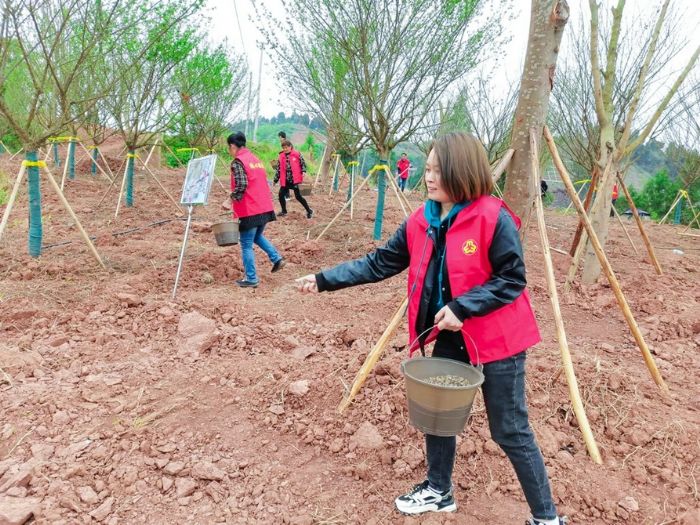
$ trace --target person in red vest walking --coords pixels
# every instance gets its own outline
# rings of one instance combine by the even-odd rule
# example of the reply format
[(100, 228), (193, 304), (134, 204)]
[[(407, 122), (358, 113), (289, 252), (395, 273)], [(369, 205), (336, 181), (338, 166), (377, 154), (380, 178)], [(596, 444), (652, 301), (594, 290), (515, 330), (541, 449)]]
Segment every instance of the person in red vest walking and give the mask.
[[(408, 269), (408, 324), (411, 342), (409, 353), (434, 341), (433, 357), (447, 358), (483, 366), (484, 381), (482, 391), (492, 438), (506, 454), (514, 468), (533, 516), (526, 522), (531, 525), (563, 525), (566, 519), (558, 517), (543, 458), (529, 423), (525, 393), (525, 372), (526, 350), (540, 341), (540, 335), (526, 287), (526, 272), (518, 230), (521, 221), (501, 200), (491, 196), (493, 182), (485, 150), (476, 138), (466, 133), (451, 133), (434, 140), (426, 164), (425, 179), (429, 200), (407, 219), (385, 245), (365, 257), (295, 280), (301, 292), (335, 291), (350, 286), (380, 281)], [(412, 515), (427, 512), (451, 512), (456, 510), (452, 476), (456, 453), (456, 436), (426, 435), (427, 478), (394, 501), (399, 512)]]
[(401, 156), (397, 163), (397, 171), (399, 178), (399, 186), (402, 192), (406, 190), (405, 189), (409, 174), (409, 170), (411, 165), (406, 153), (404, 152)]
[(236, 281), (237, 286), (254, 288), (258, 286), (259, 281), (256, 269), (254, 249), (253, 245), (257, 244), (266, 254), (272, 264), (272, 272), (276, 272), (284, 267), (285, 261), (272, 244), (263, 234), (266, 223), (276, 220), (273, 203), (264, 165), (246, 146), (246, 136), (240, 131), (227, 136), (229, 152), (234, 159), (231, 164), (231, 197), (234, 218), (239, 218), (239, 234), (245, 278)]
[(616, 183), (613, 187), (612, 196), (612, 205), (610, 213), (610, 217), (614, 217), (615, 216), (614, 207), (619, 195), (618, 185)]
[(312, 218), (313, 212), (305, 198), (301, 195), (300, 190), (298, 185), (302, 182), (306, 174), (306, 165), (303, 157), (299, 151), (293, 149), (292, 143), (286, 139), (281, 142), (282, 150), (279, 156), (274, 183), (280, 182), (279, 199), (281, 210), (277, 216), (283, 216), (287, 215), (286, 201), (289, 195), (289, 190), (293, 189), (296, 200), (300, 202), (306, 211), (307, 218)]

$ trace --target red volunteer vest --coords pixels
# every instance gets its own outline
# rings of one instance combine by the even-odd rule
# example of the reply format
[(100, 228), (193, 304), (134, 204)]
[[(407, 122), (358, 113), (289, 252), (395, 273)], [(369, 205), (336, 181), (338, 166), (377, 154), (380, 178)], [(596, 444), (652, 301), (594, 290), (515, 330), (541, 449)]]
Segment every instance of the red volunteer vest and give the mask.
[[(303, 182), (303, 175), (301, 169), (300, 153), (296, 150), (290, 150), (289, 156), (294, 185)], [(280, 175), (280, 183), (281, 187), (286, 187), (286, 156), (284, 152), (279, 153)]]
[(616, 183), (613, 188), (612, 195), (612, 199), (617, 199), (619, 194), (618, 187)]
[[(490, 278), (492, 271), (488, 255), (501, 206), (506, 208), (519, 228), (521, 222), (502, 200), (489, 196), (485, 196), (476, 200), (457, 214), (446, 235), (446, 263), (452, 297), (458, 297), (476, 286), (482, 285)], [(461, 329), (472, 364), (493, 362), (516, 354), (538, 343), (541, 339), (527, 289), (516, 300), (486, 315), (465, 319)], [(427, 234), (428, 224), (424, 216), (424, 206), (420, 206), (407, 220), (407, 240), (410, 257), (408, 284), (409, 301), (408, 316), (410, 340), (414, 341), (417, 337), (416, 322), (426, 273), (430, 257), (422, 254), (430, 254), (434, 248)], [(432, 342), (437, 336), (437, 330), (432, 330), (425, 343)], [(411, 295), (411, 288), (416, 291)]]
[[(263, 165), (258, 158), (254, 155), (246, 148), (240, 148), (236, 155), (236, 159), (242, 162), (248, 181), (247, 187), (240, 201), (233, 201), (233, 209), (234, 217), (241, 218), (273, 211), (274, 208), (265, 170)], [(235, 181), (233, 175), (231, 177), (231, 190), (235, 190)]]
[(411, 162), (407, 159), (400, 159), (397, 163), (397, 168), (399, 172), (401, 178), (404, 179), (408, 178), (410, 163)]

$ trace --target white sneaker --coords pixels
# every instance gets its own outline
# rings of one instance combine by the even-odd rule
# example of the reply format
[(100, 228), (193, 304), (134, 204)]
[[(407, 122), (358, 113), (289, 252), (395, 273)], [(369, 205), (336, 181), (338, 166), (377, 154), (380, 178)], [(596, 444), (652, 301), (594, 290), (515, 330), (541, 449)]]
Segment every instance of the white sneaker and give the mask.
[(421, 483), (414, 486), (407, 494), (400, 496), (395, 499), (395, 504), (400, 513), (411, 515), (420, 514), (426, 512), (453, 512), (457, 509), (452, 490), (449, 490), (443, 493), (436, 491), (429, 486), (428, 479)]

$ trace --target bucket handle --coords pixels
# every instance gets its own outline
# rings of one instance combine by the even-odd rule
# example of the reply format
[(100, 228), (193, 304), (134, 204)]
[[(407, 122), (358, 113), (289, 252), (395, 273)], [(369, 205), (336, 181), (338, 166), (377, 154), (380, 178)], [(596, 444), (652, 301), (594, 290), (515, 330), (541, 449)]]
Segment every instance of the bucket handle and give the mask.
[[(416, 336), (413, 341), (409, 345), (409, 356), (411, 356), (413, 352), (412, 349), (414, 345), (420, 338), (420, 337), (429, 332), (435, 331), (439, 332), (440, 331), (437, 327), (437, 324), (431, 326)], [(479, 351), (477, 346), (470, 334), (463, 330), (460, 330), (460, 332), (468, 337), (476, 354), (477, 362), (475, 366), (478, 368), (484, 368), (480, 361)], [(421, 347), (421, 353), (425, 356), (424, 351)]]

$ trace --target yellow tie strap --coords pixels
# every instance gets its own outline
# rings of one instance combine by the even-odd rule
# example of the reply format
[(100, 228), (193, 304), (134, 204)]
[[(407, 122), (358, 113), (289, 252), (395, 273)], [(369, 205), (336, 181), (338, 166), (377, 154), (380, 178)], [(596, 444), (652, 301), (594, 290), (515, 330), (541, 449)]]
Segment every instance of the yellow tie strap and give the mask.
[(31, 161), (25, 160), (22, 162), (22, 166), (27, 167), (33, 167), (46, 168), (47, 166), (45, 162), (43, 161)]
[(685, 190), (679, 190), (680, 195), (683, 197), (688, 198), (689, 196), (688, 192)]
[(127, 156), (127, 158), (139, 158), (141, 157), (136, 154), (128, 153)]
[(195, 151), (199, 151), (199, 148), (195, 147), (191, 148), (178, 148), (177, 147), (176, 152), (182, 152)]
[(348, 166), (355, 166), (359, 165), (359, 162), (357, 161), (350, 161), (349, 163), (348, 161)]
[(80, 139), (79, 137), (65, 136), (59, 136), (57, 137), (49, 137), (47, 140), (50, 142), (75, 141), (79, 141)]
[(376, 171), (386, 169), (388, 169), (386, 165), (382, 164), (377, 164), (370, 169), (368, 173), (371, 175), (372, 174)]

